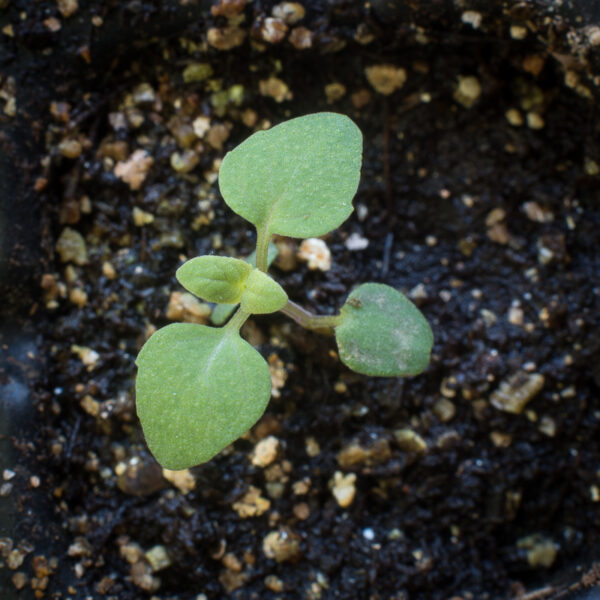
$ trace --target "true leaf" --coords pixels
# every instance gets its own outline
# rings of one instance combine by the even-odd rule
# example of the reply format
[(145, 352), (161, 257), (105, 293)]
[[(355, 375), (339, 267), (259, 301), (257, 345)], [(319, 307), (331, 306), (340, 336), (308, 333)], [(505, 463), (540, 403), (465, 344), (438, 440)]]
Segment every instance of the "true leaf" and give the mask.
[(397, 376), (416, 375), (425, 369), (429, 361), (433, 340), (433, 336), (430, 326), (418, 308), (402, 294), (390, 286), (373, 283), (368, 283), (360, 286), (351, 293), (341, 311), (342, 322), (334, 330), (341, 360), (354, 371), (373, 376)]
[(176, 323), (163, 328), (153, 334), (143, 347), (137, 359), (136, 402), (137, 410), (149, 448), (162, 466), (174, 470), (188, 468), (208, 460), (247, 431), (262, 415), (270, 397), (271, 382), (267, 363), (257, 351), (233, 330), (206, 327), (201, 325)]
[(247, 279), (246, 289), (242, 295), (241, 302), (241, 307), (245, 312), (253, 314), (265, 314), (275, 312), (281, 309), (287, 303), (288, 297), (282, 287), (270, 277), (261, 271), (255, 268)]
[(224, 199), (233, 210), (268, 235), (273, 234), (304, 238), (320, 236), (339, 226), (352, 212), (352, 201), (359, 183), (362, 148), (362, 136), (360, 130), (348, 117), (333, 113), (316, 113), (284, 122), (268, 130), (255, 133), (224, 157), (219, 174), (219, 186)]
[(243, 260), (226, 257), (204, 255), (187, 261), (176, 271), (176, 277), (183, 287), (197, 296), (211, 302), (229, 303), (234, 304), (240, 302), (244, 290), (246, 286), (246, 281), (252, 270), (251, 266)]
[[(220, 325), (224, 324), (236, 308), (237, 304), (217, 304), (213, 309), (211, 315), (211, 322), (216, 325)], [(278, 250), (276, 245), (269, 242), (268, 251), (267, 266), (270, 266), (278, 255)], [(248, 257), (242, 259), (253, 267), (256, 267), (256, 251), (253, 251)]]

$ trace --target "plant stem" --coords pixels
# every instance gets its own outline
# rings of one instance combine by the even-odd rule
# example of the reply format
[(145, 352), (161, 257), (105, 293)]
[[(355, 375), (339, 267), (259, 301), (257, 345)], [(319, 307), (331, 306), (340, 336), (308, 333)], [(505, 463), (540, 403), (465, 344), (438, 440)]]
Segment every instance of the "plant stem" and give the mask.
[(316, 315), (308, 311), (289, 299), (287, 303), (281, 310), (282, 312), (291, 318), (300, 325), (306, 329), (327, 331), (331, 333), (334, 327), (341, 323), (341, 315), (333, 315), (329, 316), (321, 315)]
[(263, 272), (267, 273), (268, 265), (268, 247), (271, 235), (268, 232), (267, 228), (257, 228), (256, 262), (256, 267)]
[(237, 333), (248, 318), (249, 318), (250, 314), (244, 311), (240, 308), (239, 308), (230, 319), (224, 327), (229, 331), (233, 331)]

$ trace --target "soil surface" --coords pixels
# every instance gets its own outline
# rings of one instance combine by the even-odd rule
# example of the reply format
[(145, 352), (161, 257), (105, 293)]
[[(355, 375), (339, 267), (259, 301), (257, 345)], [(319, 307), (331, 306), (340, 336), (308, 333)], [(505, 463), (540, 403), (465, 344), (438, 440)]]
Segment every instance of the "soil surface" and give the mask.
[[(0, 1), (3, 50), (0, 81), (2, 205), (15, 227), (2, 223), (4, 311), (0, 363), (0, 596), (30, 598), (264, 598), (415, 599), (556, 598), (598, 592), (600, 544), (600, 286), (599, 227), (600, 128), (596, 106), (599, 80), (600, 29), (563, 3), (455, 3), (455, 7), (396, 3), (228, 1), (216, 3), (167, 2)], [(425, 373), (412, 379), (378, 379), (353, 374), (337, 360), (334, 340), (305, 331), (281, 315), (251, 319), (242, 332), (270, 362), (273, 396), (263, 419), (245, 436), (208, 463), (182, 473), (164, 472), (148, 453), (134, 409), (135, 356), (154, 329), (175, 321), (208, 322), (211, 307), (184, 295), (173, 274), (186, 258), (209, 253), (244, 257), (253, 250), (254, 232), (219, 197), (217, 174), (222, 155), (252, 133), (294, 116), (326, 110), (348, 114), (364, 133), (364, 164), (353, 216), (324, 240), (332, 259), (302, 260), (301, 240), (276, 239), (280, 254), (271, 271), (295, 302), (317, 313), (334, 313), (358, 282), (382, 281), (405, 292), (427, 316), (436, 337), (431, 363)]]

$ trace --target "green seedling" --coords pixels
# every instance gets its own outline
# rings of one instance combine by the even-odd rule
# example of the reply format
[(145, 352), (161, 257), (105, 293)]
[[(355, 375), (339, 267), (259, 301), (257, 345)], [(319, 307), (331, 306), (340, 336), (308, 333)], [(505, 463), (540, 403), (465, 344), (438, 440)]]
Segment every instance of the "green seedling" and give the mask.
[(177, 323), (164, 327), (151, 336), (137, 356), (136, 408), (149, 448), (162, 466), (175, 471), (206, 462), (252, 427), (262, 415), (270, 398), (271, 383), (268, 365), (258, 351), (240, 337), (239, 330), (250, 315), (281, 311), (308, 329), (335, 334), (340, 358), (350, 369), (370, 376), (404, 376), (420, 374), (428, 364), (433, 341), (432, 331), (423, 315), (406, 297), (392, 287), (377, 283), (365, 283), (353, 290), (337, 315), (314, 315), (289, 299), (284, 289), (266, 273), (276, 253), (269, 243), (274, 234), (299, 238), (322, 236), (342, 224), (353, 210), (352, 201), (358, 186), (362, 156), (362, 137), (359, 129), (348, 117), (331, 113), (318, 113), (290, 120), (255, 134), (225, 156), (219, 172), (219, 187), (228, 207), (257, 227), (256, 252), (245, 260), (215, 256), (202, 256), (186, 261), (175, 275), (184, 288), (206, 301), (217, 303), (213, 323), (227, 323), (221, 327)]

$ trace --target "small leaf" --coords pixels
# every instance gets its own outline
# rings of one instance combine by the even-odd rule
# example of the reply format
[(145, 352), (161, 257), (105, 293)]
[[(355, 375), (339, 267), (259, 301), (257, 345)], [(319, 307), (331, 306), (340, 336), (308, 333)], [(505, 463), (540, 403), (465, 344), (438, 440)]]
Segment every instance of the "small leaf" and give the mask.
[(213, 324), (220, 326), (224, 324), (228, 319), (234, 311), (238, 304), (217, 304), (213, 309), (211, 313), (210, 319)]
[(429, 362), (433, 339), (432, 331), (427, 321), (417, 307), (402, 294), (390, 286), (373, 283), (368, 283), (360, 286), (351, 293), (341, 311), (342, 322), (334, 330), (341, 360), (354, 371), (373, 376), (400, 376), (415, 375), (423, 371)]
[(257, 351), (234, 331), (223, 328), (213, 328), (200, 325), (176, 323), (160, 329), (144, 345), (137, 359), (136, 402), (137, 410), (149, 448), (162, 466), (172, 470), (184, 469), (207, 461), (247, 431), (262, 415), (270, 397), (271, 382), (267, 363)]
[(234, 304), (240, 302), (242, 294), (245, 288), (246, 281), (253, 268), (244, 261), (239, 259), (226, 257), (205, 255), (188, 260), (176, 271), (176, 277), (183, 287), (197, 296), (211, 302), (217, 302)]
[[(210, 319), (212, 323), (219, 326), (225, 323), (234, 311), (237, 305), (238, 304), (217, 304), (213, 309)], [(272, 243), (269, 243), (268, 250), (267, 266), (269, 268), (279, 253), (276, 245)], [(242, 259), (253, 267), (256, 267), (256, 251), (253, 251), (248, 257)]]
[(257, 132), (224, 157), (219, 174), (219, 186), (224, 199), (233, 210), (269, 235), (274, 233), (298, 238), (317, 237), (337, 228), (352, 212), (352, 200), (356, 192), (360, 176), (362, 137), (360, 130), (348, 117), (333, 113), (316, 113), (284, 122), (266, 131)]
[(244, 292), (241, 299), (241, 308), (246, 312), (252, 314), (265, 314), (275, 312), (281, 309), (288, 302), (288, 297), (282, 287), (270, 277), (261, 271), (255, 268), (248, 278), (246, 290)]

